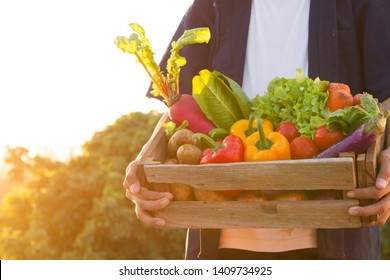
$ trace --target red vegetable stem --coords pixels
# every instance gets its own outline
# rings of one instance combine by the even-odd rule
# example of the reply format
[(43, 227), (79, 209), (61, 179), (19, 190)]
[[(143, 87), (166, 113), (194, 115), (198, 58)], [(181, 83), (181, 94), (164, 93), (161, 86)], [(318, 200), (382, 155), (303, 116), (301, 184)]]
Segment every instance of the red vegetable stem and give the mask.
[[(159, 80), (154, 77), (150, 72), (148, 68), (142, 60), (140, 56), (139, 56), (137, 52), (133, 53), (135, 54), (138, 60), (146, 71), (148, 75), (154, 84), (160, 89), (162, 97), (168, 102), (169, 98), (169, 93), (168, 95), (169, 90), (164, 82), (160, 82), (165, 79), (159, 74)], [(155, 71), (158, 73), (160, 73), (160, 71)], [(172, 104), (167, 104), (169, 108), (169, 106)]]

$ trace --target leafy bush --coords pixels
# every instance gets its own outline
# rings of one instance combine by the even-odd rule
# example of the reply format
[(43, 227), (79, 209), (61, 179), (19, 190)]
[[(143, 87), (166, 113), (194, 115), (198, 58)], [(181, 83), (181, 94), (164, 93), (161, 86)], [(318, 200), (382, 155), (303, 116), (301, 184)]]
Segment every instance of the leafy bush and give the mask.
[[(184, 230), (161, 230), (143, 224), (137, 220), (132, 203), (125, 198), (122, 184), (127, 164), (138, 154), (143, 145), (149, 138), (161, 114), (154, 112), (146, 114), (136, 112), (121, 117), (112, 125), (108, 126), (105, 130), (95, 133), (93, 137), (83, 145), (83, 154), (63, 164), (56, 163), (49, 159), (37, 158), (30, 158), (27, 151), (20, 148), (9, 149), (8, 158), (14, 159), (11, 173), (16, 186), (4, 197), (0, 214), (0, 259), (183, 259), (185, 234)], [(21, 178), (24, 173), (34, 174), (33, 178), (26, 182)]]

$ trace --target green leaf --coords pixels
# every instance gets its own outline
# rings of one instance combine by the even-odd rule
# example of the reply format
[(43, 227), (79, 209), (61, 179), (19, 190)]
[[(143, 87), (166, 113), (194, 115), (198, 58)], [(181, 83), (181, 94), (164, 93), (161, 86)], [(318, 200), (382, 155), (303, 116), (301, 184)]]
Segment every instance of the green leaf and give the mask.
[(367, 93), (365, 93), (360, 97), (361, 105), (369, 114), (373, 116), (377, 115), (380, 111), (377, 102), (373, 97), (373, 96)]
[[(198, 75), (194, 77), (192, 82), (193, 86), (193, 95), (202, 110), (205, 114), (217, 127), (229, 130), (233, 123), (245, 117), (244, 113), (241, 107), (246, 102), (240, 98), (242, 98), (242, 93), (238, 94), (232, 90), (227, 77), (217, 71), (211, 72), (206, 69), (200, 71)], [(247, 112), (250, 108), (249, 106), (244, 111)]]
[[(127, 24), (133, 29), (133, 31), (139, 34), (142, 38), (146, 38), (145, 32), (143, 27), (140, 25), (136, 23), (129, 23), (131, 24)], [(149, 43), (148, 45), (150, 45)]]
[(344, 135), (348, 135), (358, 128), (360, 126), (369, 120), (372, 116), (365, 110), (355, 106), (345, 107), (344, 109), (340, 109), (333, 112), (328, 116), (326, 120), (327, 128), (331, 130), (337, 129), (342, 131)]
[(148, 74), (152, 81), (152, 95), (162, 97), (168, 106), (171, 106), (178, 98), (180, 94), (179, 89), (179, 84), (180, 70), (187, 62), (185, 58), (180, 56), (179, 52), (184, 46), (197, 43), (208, 43), (211, 36), (209, 28), (197, 28), (186, 30), (178, 40), (172, 42), (172, 46), (170, 58), (167, 60), (166, 75), (161, 71), (159, 66), (155, 60), (152, 46), (146, 36), (145, 31), (142, 26), (136, 23), (129, 24), (135, 33), (131, 34), (128, 38), (119, 35), (114, 42), (122, 51), (133, 54), (137, 57), (137, 61), (140, 62)]
[(172, 46), (170, 58), (167, 61), (167, 72), (168, 80), (171, 84), (172, 91), (179, 91), (178, 84), (180, 73), (180, 68), (186, 64), (186, 59), (180, 56), (179, 52), (184, 46), (193, 44), (198, 43), (208, 43), (211, 36), (209, 28), (193, 28), (195, 29), (186, 30), (183, 34), (177, 41), (173, 41), (171, 45)]
[(337, 129), (342, 131), (344, 135), (348, 135), (365, 123), (380, 112), (380, 110), (376, 101), (373, 96), (365, 92), (361, 97), (361, 104), (362, 108), (355, 106), (346, 107), (343, 109), (336, 110), (336, 111), (329, 114), (326, 119), (327, 129), (332, 130)]
[(216, 75), (222, 80), (224, 80), (225, 84), (229, 85), (232, 94), (234, 95), (239, 107), (242, 112), (245, 119), (248, 119), (252, 111), (251, 112), (252, 103), (251, 101), (239, 84), (235, 82), (235, 81), (219, 72), (215, 72)]
[(177, 126), (175, 122), (170, 121), (167, 123), (162, 123), (161, 126), (163, 126), (165, 129), (165, 133), (167, 137), (168, 141), (174, 133), (179, 130), (186, 128), (188, 126), (188, 122), (186, 119), (185, 122), (184, 120), (180, 126)]
[(271, 120), (276, 126), (282, 122), (290, 121), (296, 124), (298, 130), (302, 134), (312, 138), (314, 131), (320, 123), (325, 123), (325, 119), (329, 112), (325, 107), (328, 96), (327, 91), (328, 81), (322, 81), (318, 78), (313, 80), (304, 76), (302, 69), (297, 69), (296, 77), (291, 79), (276, 77), (268, 84), (267, 91), (264, 95), (257, 95), (253, 100), (253, 109), (256, 114), (264, 118)]
[(123, 36), (119, 36), (115, 39), (114, 43), (123, 51), (128, 53), (133, 54), (137, 57), (137, 62), (141, 63), (144, 68), (152, 80), (153, 84), (153, 89), (152, 94), (155, 96), (163, 96), (165, 99), (167, 96), (165, 86), (165, 78), (162, 74), (158, 65), (155, 60), (153, 51), (150, 43), (146, 36), (144, 29), (140, 25), (135, 23), (128, 24), (135, 33), (133, 33), (127, 38)]
[(123, 36), (119, 36), (115, 39), (115, 43), (119, 49), (120, 48), (123, 52), (127, 52), (133, 54), (137, 51), (139, 42), (138, 38), (128, 38)]
[(176, 42), (174, 48), (173, 46), (174, 51), (175, 49), (184, 47), (184, 46), (196, 43), (208, 43), (211, 37), (211, 34), (209, 28), (205, 27), (199, 27), (201, 28), (196, 28), (188, 30), (186, 30), (183, 34)]

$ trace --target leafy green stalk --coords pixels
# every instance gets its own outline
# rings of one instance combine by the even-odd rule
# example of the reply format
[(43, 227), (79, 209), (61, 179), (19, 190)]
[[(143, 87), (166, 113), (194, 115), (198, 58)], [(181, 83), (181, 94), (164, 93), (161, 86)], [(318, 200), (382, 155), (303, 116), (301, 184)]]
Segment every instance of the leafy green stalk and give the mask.
[(156, 95), (161, 95), (164, 99), (168, 99), (168, 90), (166, 87), (165, 79), (160, 71), (160, 67), (155, 61), (154, 57), (154, 53), (151, 45), (145, 34), (143, 27), (135, 23), (128, 24), (136, 33), (131, 34), (129, 37), (119, 36), (115, 39), (115, 43), (122, 51), (127, 53), (134, 54), (137, 58), (137, 62), (141, 63), (141, 64), (151, 79), (153, 84), (159, 89), (159, 93)]
[(186, 30), (182, 36), (176, 41), (172, 42), (171, 55), (167, 62), (167, 74), (164, 74), (160, 69), (159, 65), (156, 63), (151, 45), (145, 34), (145, 32), (142, 26), (135, 23), (129, 24), (135, 33), (131, 34), (129, 37), (119, 36), (115, 39), (115, 44), (123, 51), (135, 55), (141, 64), (148, 74), (152, 81), (152, 87), (153, 89), (151, 93), (155, 96), (162, 96), (169, 107), (175, 102), (176, 102), (180, 95), (179, 86), (180, 68), (186, 64), (186, 59), (180, 56), (179, 52), (184, 46), (197, 43), (208, 43), (211, 36), (208, 28), (195, 28), (190, 30)]
[(170, 57), (167, 62), (167, 79), (170, 84), (173, 91), (179, 93), (179, 85), (180, 71), (181, 67), (185, 65), (187, 61), (185, 58), (179, 55), (179, 52), (184, 46), (189, 45), (196, 43), (207, 43), (210, 39), (211, 34), (208, 28), (194, 28), (196, 29), (186, 30), (183, 34), (177, 41), (173, 41), (171, 45), (172, 46), (171, 53)]

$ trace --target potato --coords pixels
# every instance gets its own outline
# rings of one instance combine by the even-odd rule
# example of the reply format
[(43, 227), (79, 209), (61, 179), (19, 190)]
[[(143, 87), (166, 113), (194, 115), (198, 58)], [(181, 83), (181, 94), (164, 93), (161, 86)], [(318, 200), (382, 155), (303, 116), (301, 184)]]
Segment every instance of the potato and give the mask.
[(169, 185), (170, 192), (173, 194), (173, 200), (176, 201), (190, 201), (194, 200), (193, 189), (190, 185), (183, 184), (179, 183), (173, 183)]
[(180, 163), (185, 164), (199, 164), (200, 161), (203, 153), (201, 149), (196, 146), (192, 144), (182, 144), (178, 149), (176, 155)]
[(343, 199), (342, 192), (343, 191), (335, 190), (313, 190), (306, 193), (308, 194), (309, 199), (316, 200), (334, 200)]
[(274, 199), (277, 200), (294, 201), (308, 200), (306, 194), (302, 191), (286, 191), (275, 196)]
[(244, 191), (238, 195), (236, 199), (238, 201), (257, 201), (257, 198), (252, 192), (248, 191)]
[(170, 191), (169, 184), (163, 183), (152, 183), (151, 186), (152, 184), (152, 189), (156, 191), (163, 192), (168, 192)]
[(194, 188), (194, 193), (196, 200), (201, 201), (229, 201), (230, 199), (225, 195), (221, 192), (217, 191), (212, 191), (208, 190), (198, 189)]
[[(191, 186), (185, 184), (177, 183), (173, 183), (169, 184), (165, 184), (168, 186), (168, 191), (172, 193), (174, 202), (175, 201), (189, 201), (194, 200), (193, 189)], [(179, 164), (179, 161), (175, 158), (170, 158), (165, 160), (164, 164)]]
[(264, 196), (275, 196), (281, 194), (282, 194), (286, 191), (280, 190), (260, 190), (262, 191), (258, 191), (258, 193)]
[(201, 143), (197, 138), (193, 139), (193, 137), (194, 133), (190, 130), (184, 128), (177, 131), (172, 135), (168, 142), (167, 147), (168, 157), (175, 157), (177, 152), (178, 148), (184, 144), (192, 144), (198, 147), (199, 148), (201, 148)]
[(266, 201), (267, 199), (265, 197), (261, 195), (257, 196), (256, 194), (251, 191), (244, 191), (235, 199), (238, 201)]

